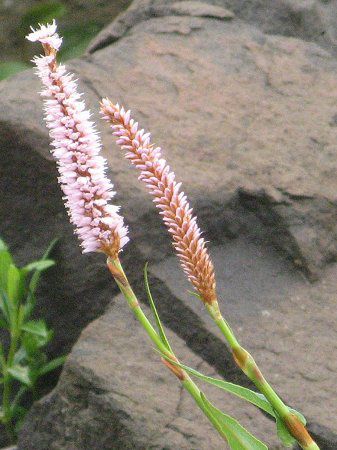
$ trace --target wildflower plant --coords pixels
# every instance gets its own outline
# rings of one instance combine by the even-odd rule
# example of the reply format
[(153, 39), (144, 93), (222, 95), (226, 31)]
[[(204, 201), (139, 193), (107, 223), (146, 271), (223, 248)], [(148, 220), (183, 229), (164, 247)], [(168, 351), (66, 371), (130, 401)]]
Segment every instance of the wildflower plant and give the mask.
[(63, 364), (65, 357), (58, 357), (49, 361), (44, 349), (53, 337), (53, 332), (42, 319), (33, 319), (32, 316), (36, 305), (35, 292), (38, 286), (41, 273), (54, 265), (54, 261), (47, 257), (53, 245), (53, 242), (41, 260), (33, 262), (21, 268), (17, 267), (5, 243), (0, 239), (0, 329), (7, 339), (8, 345), (0, 344), (0, 371), (1, 375), (0, 384), (2, 395), (2, 404), (0, 408), (0, 422), (5, 426), (9, 441), (14, 443), (18, 430), (27, 411), (23, 404), (23, 400), (28, 397), (36, 398), (38, 381), (41, 377)]
[(221, 314), (217, 298), (214, 268), (195, 216), (181, 187), (181, 183), (176, 181), (175, 175), (162, 156), (161, 149), (150, 143), (150, 134), (145, 132), (131, 116), (131, 112), (105, 98), (101, 103), (101, 112), (104, 119), (109, 122), (121, 148), (126, 151), (126, 157), (140, 172), (139, 179), (145, 183), (150, 192), (168, 230), (184, 271), (200, 299), (226, 339), (236, 363), (261, 392), (256, 392), (223, 380), (208, 377), (179, 362), (167, 339), (150, 292), (146, 266), (144, 272), (146, 289), (157, 327), (152, 326), (130, 285), (119, 258), (121, 250), (129, 240), (123, 218), (119, 213), (119, 208), (109, 203), (113, 197), (112, 186), (105, 174), (106, 161), (99, 155), (101, 145), (94, 127), (76, 89), (76, 85), (72, 75), (66, 73), (64, 66), (58, 65), (56, 57), (62, 41), (56, 32), (56, 26), (54, 21), (51, 25), (43, 26), (26, 37), (32, 41), (41, 41), (45, 54), (34, 59), (38, 74), (45, 88), (41, 95), (45, 98), (46, 121), (52, 138), (53, 154), (60, 173), (59, 182), (63, 191), (70, 218), (81, 241), (83, 252), (103, 252), (107, 258), (107, 266), (134, 314), (159, 352), (162, 361), (177, 378), (225, 441), (235, 450), (264, 450), (268, 447), (244, 428), (233, 418), (216, 408), (207, 398), (191, 377), (196, 378), (233, 394), (253, 404), (268, 414), (275, 420), (279, 437), (287, 447), (297, 442), (304, 450), (315, 450), (320, 449), (306, 430), (304, 416), (285, 405), (266, 380), (252, 357), (239, 343), (233, 332)]

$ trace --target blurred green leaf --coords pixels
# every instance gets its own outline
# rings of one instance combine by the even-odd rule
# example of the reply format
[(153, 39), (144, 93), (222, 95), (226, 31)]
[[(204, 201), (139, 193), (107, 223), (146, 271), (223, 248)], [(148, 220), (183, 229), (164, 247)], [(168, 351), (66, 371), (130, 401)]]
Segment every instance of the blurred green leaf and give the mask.
[[(7, 293), (2, 289), (0, 289), (0, 308), (5, 320), (8, 325), (9, 329), (11, 325), (13, 320), (13, 306), (11, 302), (8, 297)], [(5, 325), (4, 323), (4, 328), (6, 328)]]
[(24, 272), (29, 272), (35, 270), (42, 272), (42, 271), (46, 270), (54, 265), (55, 265), (55, 261), (48, 259), (42, 259), (38, 261), (35, 261), (25, 266), (22, 270), (26, 271)]
[(45, 336), (40, 336), (36, 334), (32, 334), (29, 332), (24, 333), (23, 337), (22, 338), (22, 342), (25, 349), (29, 358), (37, 358), (40, 352), (40, 349), (46, 345), (51, 339), (53, 335), (53, 331), (49, 330), (47, 335)]
[(54, 19), (58, 19), (62, 17), (66, 12), (66, 6), (62, 2), (58, 1), (47, 1), (31, 6), (23, 16), (21, 20), (20, 29), (21, 33), (26, 35), (29, 30), (30, 26), (36, 27), (39, 23), (44, 24), (51, 22)]
[(7, 292), (7, 278), (9, 267), (13, 262), (13, 261), (12, 257), (5, 244), (1, 239), (0, 241), (0, 288)]
[(19, 364), (27, 358), (27, 353), (24, 347), (22, 345), (17, 351), (14, 356), (14, 363), (15, 365)]
[(268, 450), (268, 447), (258, 439), (250, 433), (243, 427), (233, 418), (226, 414), (222, 412), (208, 401), (204, 394), (201, 392), (200, 394), (203, 402), (206, 408), (212, 415), (216, 420), (221, 427), (225, 436), (226, 436), (229, 445), (232, 450)]
[(27, 386), (23, 385), (21, 385), (13, 400), (11, 405), (12, 413), (15, 414), (16, 409), (22, 397), (27, 391)]
[(9, 372), (12, 376), (12, 377), (19, 381), (23, 384), (29, 387), (32, 385), (29, 373), (29, 368), (25, 366), (16, 365), (8, 369), (8, 374)]
[(79, 57), (84, 53), (88, 45), (93, 38), (100, 30), (99, 25), (92, 21), (90, 23), (89, 21), (84, 24), (74, 24), (70, 27), (65, 28), (63, 31), (63, 45), (59, 53), (60, 59), (65, 60)]
[(2, 289), (0, 287), (0, 312), (1, 310), (0, 317), (0, 324), (1, 328), (8, 329), (9, 329), (10, 323), (10, 315), (8, 298), (6, 292)]
[[(27, 300), (28, 304), (30, 300), (30, 296), (34, 294), (38, 285), (38, 284), (42, 271), (37, 268), (36, 268), (34, 273), (30, 281), (28, 289), (29, 291), (29, 295)], [(43, 261), (47, 260), (52, 250), (58, 241), (58, 239), (53, 239), (55, 240), (52, 240), (43, 256), (39, 261)]]
[(24, 319), (28, 320), (33, 311), (36, 304), (36, 298), (34, 294), (30, 292), (28, 292), (27, 300), (25, 304), (23, 305), (24, 311)]
[(27, 69), (31, 67), (27, 64), (21, 61), (6, 61), (4, 62), (0, 62), (0, 80), (2, 80), (14, 75), (17, 73)]
[(18, 305), (21, 301), (25, 293), (25, 275), (23, 271), (17, 268), (14, 264), (10, 264), (8, 271), (7, 278), (7, 292), (9, 300), (15, 305)]
[(39, 373), (40, 376), (52, 371), (58, 367), (63, 365), (66, 359), (66, 356), (62, 356), (54, 359), (45, 364), (44, 366), (40, 368)]
[(48, 337), (50, 332), (47, 327), (46, 323), (42, 320), (38, 320), (34, 321), (30, 321), (25, 323), (21, 328), (23, 330), (34, 335), (36, 335), (43, 338), (47, 338)]

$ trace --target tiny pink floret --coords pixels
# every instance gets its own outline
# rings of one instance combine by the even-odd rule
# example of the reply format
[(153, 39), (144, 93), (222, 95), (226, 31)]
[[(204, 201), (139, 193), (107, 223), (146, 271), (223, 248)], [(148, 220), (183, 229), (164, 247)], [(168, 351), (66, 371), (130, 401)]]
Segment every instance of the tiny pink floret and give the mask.
[(54, 20), (53, 23), (39, 28), (27, 36), (29, 40), (42, 42), (46, 55), (34, 58), (38, 74), (45, 88), (41, 93), (45, 100), (45, 120), (52, 140), (51, 144), (53, 148), (52, 153), (57, 162), (59, 173), (59, 180), (70, 219), (76, 228), (76, 232), (81, 241), (83, 253), (99, 251), (116, 255), (128, 241), (127, 232), (122, 216), (118, 214), (119, 207), (108, 203), (114, 197), (113, 186), (106, 176), (106, 161), (99, 153), (101, 149), (101, 144), (93, 122), (89, 120), (90, 112), (86, 110), (84, 102), (80, 100), (81, 94), (77, 93), (77, 84), (73, 78), (73, 74), (66, 73), (65, 66), (57, 64), (56, 55), (62, 41), (56, 32), (56, 25)]

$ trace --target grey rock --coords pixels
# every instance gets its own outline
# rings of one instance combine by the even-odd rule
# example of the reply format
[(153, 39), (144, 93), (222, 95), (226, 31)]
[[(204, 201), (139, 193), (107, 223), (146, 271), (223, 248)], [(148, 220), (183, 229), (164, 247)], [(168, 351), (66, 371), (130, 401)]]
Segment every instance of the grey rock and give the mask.
[[(133, 107), (136, 117), (152, 130), (156, 139), (170, 151), (169, 158), (189, 192), (203, 227), (211, 238), (220, 241), (228, 234), (259, 233), (269, 238), (314, 277), (324, 265), (336, 259), (336, 188), (333, 146), (337, 128), (328, 125), (335, 113), (332, 94), (335, 83), (335, 62), (316, 46), (280, 37), (268, 37), (240, 23), (215, 21), (197, 17), (169, 17), (150, 20), (117, 44), (69, 65), (79, 76), (88, 101), (97, 112), (97, 98), (107, 94)], [(56, 183), (56, 171), (48, 153), (48, 138), (42, 121), (41, 100), (32, 94), (40, 89), (38, 81), (29, 70), (1, 84), (2, 105), (0, 110), (2, 159), (1, 180), (2, 235), (12, 247), (20, 261), (25, 262), (41, 254), (43, 247), (56, 235), (64, 236), (57, 256), (59, 266), (49, 273), (42, 294), (41, 311), (57, 330), (54, 352), (69, 348), (84, 325), (103, 311), (113, 289), (105, 273), (102, 259), (96, 256), (82, 257), (67, 220)], [(145, 259), (160, 260), (171, 251), (165, 232), (161, 229), (155, 212), (135, 177), (130, 177), (127, 165), (113, 151), (106, 151), (124, 213), (131, 224), (132, 244), (123, 255), (141, 266)], [(101, 124), (101, 129), (106, 149), (113, 147), (108, 129)], [(185, 37), (175, 33), (174, 29), (191, 30)], [(111, 77), (119, 81), (111, 85)], [(316, 155), (320, 151), (319, 165)], [(135, 62), (130, 67), (129, 58)], [(152, 45), (145, 45), (150, 38)], [(51, 279), (53, 290), (50, 296)]]
[[(337, 444), (337, 437), (334, 431), (337, 426), (337, 420), (331, 416), (331, 411), (336, 410), (335, 382), (337, 366), (330, 356), (336, 351), (337, 334), (335, 324), (337, 317), (335, 305), (337, 266), (332, 267), (328, 270), (324, 279), (314, 284), (308, 283), (301, 275), (299, 271), (292, 270), (287, 261), (269, 247), (265, 247), (253, 240), (241, 238), (227, 241), (224, 246), (214, 247), (211, 250), (216, 269), (218, 288), (221, 308), (235, 333), (241, 342), (252, 354), (267, 378), (287, 403), (304, 413), (309, 423), (309, 427), (319, 438), (323, 449), (334, 448)], [(155, 286), (154, 295), (157, 300), (160, 313), (164, 320), (173, 322), (170, 312), (174, 304), (182, 300), (190, 314), (179, 314), (180, 320), (175, 331), (186, 341), (187, 345), (197, 352), (228, 379), (242, 384), (246, 382), (231, 365), (231, 358), (229, 354), (224, 355), (221, 362), (215, 359), (220, 350), (219, 340), (221, 336), (210, 319), (205, 313), (204, 306), (188, 293), (189, 286), (179, 268), (176, 258), (172, 257), (156, 265), (151, 266), (152, 281)], [(207, 348), (201, 349), (193, 337), (203, 335), (199, 330), (192, 334), (188, 333), (188, 323), (192, 320), (199, 323), (199, 327), (210, 330), (214, 336)]]
[[(69, 357), (57, 386), (49, 395), (35, 404), (29, 414), (19, 437), (18, 450), (71, 450), (180, 449), (217, 450), (226, 446), (172, 374), (164, 367), (144, 332), (135, 319), (122, 298), (118, 296), (107, 312), (84, 330)], [(260, 413), (227, 395), (219, 395), (215, 390), (206, 388), (207, 395), (219, 406), (234, 416), (261, 437), (269, 440), (270, 449), (274, 450), (283, 448), (277, 443), (273, 424)], [(214, 376), (214, 371), (188, 348), (184, 342), (169, 331), (168, 336), (178, 356), (187, 363), (200, 370)]]
[(205, 17), (222, 20), (230, 20), (235, 16), (232, 12), (222, 7), (199, 1), (185, 1), (171, 2), (173, 1), (155, 3), (150, 1), (145, 2), (141, 0), (133, 2), (128, 10), (122, 14), (114, 21), (106, 27), (93, 39), (88, 48), (88, 52), (92, 53), (99, 49), (103, 48), (114, 42), (127, 33), (129, 29), (143, 21), (156, 17), (167, 17), (178, 16)]
[[(114, 22), (103, 29), (94, 39), (89, 47), (90, 53), (113, 42), (125, 34), (127, 30), (141, 21), (147, 20), (151, 17), (166, 16), (178, 14), (194, 15), (195, 8), (193, 4), (202, 3), (206, 5), (205, 9), (210, 9), (211, 5), (231, 11), (240, 19), (255, 26), (265, 33), (270, 34), (277, 34), (299, 38), (317, 43), (336, 55), (337, 49), (337, 0), (275, 0), (271, 2), (267, 0), (208, 0), (203, 2), (167, 0), (135, 0), (125, 12), (121, 14)], [(179, 4), (187, 5), (179, 7)], [(210, 14), (209, 17), (217, 17)], [(189, 2), (190, 6), (186, 7)]]
[[(242, 278), (234, 278), (226, 295), (232, 301), (230, 319), (261, 360), (273, 366), (278, 351), (285, 366), (288, 349), (293, 349), (292, 363), (297, 369), (295, 387), (305, 382), (313, 396), (319, 395), (313, 385), (324, 386), (321, 400), (331, 407), (331, 374), (336, 373), (331, 361), (323, 363), (330, 351), (333, 328), (331, 302), (336, 296), (335, 271), (336, 254), (336, 159), (335, 155), (336, 127), (336, 60), (319, 46), (289, 37), (267, 35), (234, 17), (205, 17), (192, 1), (188, 15), (183, 2), (184, 15), (171, 13), (160, 17), (145, 16), (143, 21), (130, 23), (114, 43), (69, 64), (69, 69), (74, 71), (98, 122), (97, 105), (100, 98), (107, 95), (131, 108), (138, 121), (152, 132), (190, 197), (206, 237), (222, 255), (217, 257), (217, 273), (228, 262), (227, 270), (234, 266)], [(40, 292), (40, 311), (57, 331), (52, 353), (60, 353), (70, 348), (85, 325), (104, 311), (116, 289), (106, 273), (103, 259), (99, 256), (82, 257), (65, 214), (56, 182), (56, 172), (48, 152), (48, 137), (43, 124), (41, 100), (33, 94), (41, 88), (30, 70), (0, 84), (0, 112), (2, 161), (0, 181), (2, 217), (0, 232), (12, 247), (19, 261), (26, 262), (42, 253), (44, 246), (56, 235), (63, 235), (55, 257), (59, 264), (47, 276)], [(176, 302), (169, 301), (174, 289), (168, 280), (163, 285), (162, 264), (171, 264), (172, 249), (165, 231), (151, 202), (115, 146), (105, 124), (99, 123), (100, 129), (119, 203), (130, 227), (132, 241), (121, 256), (135, 285), (140, 286), (143, 262), (150, 259), (155, 277), (154, 291), (161, 295), (165, 322), (213, 367), (233, 381), (242, 381), (216, 333), (209, 335), (211, 327), (186, 300), (175, 291)], [(284, 396), (291, 395), (308, 415), (323, 439), (332, 432), (326, 418), (309, 399), (291, 391), (291, 386), (285, 382)], [(248, 318), (252, 310), (260, 322), (273, 313), (280, 330), (271, 340), (274, 330), (268, 322), (266, 332), (257, 337), (248, 326)], [(253, 267), (260, 253), (268, 264), (251, 273), (248, 285), (241, 270), (247, 259)], [(307, 331), (300, 325), (303, 341), (296, 347), (291, 339), (304, 316), (308, 321), (311, 314), (313, 318)], [(312, 279), (321, 279), (312, 288), (301, 281), (297, 268)], [(292, 321), (293, 306), (289, 299), (295, 294), (300, 296), (299, 304), (294, 306), (296, 321)], [(274, 245), (278, 250), (277, 257), (269, 259), (265, 253), (271, 252)], [(219, 362), (220, 350), (226, 363), (225, 369)], [(277, 348), (284, 332), (284, 349)], [(243, 298), (240, 309), (236, 308), (237, 297)], [(286, 258), (281, 269), (278, 262), (282, 255)], [(324, 295), (324, 283), (329, 283), (328, 293)], [(262, 343), (267, 335), (271, 348)], [(298, 311), (302, 301), (307, 312)], [(282, 329), (289, 320), (293, 328)], [(324, 365), (316, 368), (316, 358)], [(314, 330), (320, 330), (313, 343)], [(240, 332), (239, 319), (245, 324)], [(308, 367), (314, 367), (308, 379)], [(299, 371), (301, 363), (307, 370)]]

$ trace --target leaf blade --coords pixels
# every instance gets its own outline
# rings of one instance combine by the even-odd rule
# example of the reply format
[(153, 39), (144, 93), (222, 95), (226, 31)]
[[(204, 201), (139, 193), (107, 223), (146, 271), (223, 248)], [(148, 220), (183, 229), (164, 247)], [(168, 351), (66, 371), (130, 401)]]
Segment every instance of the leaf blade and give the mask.
[(208, 401), (204, 394), (201, 391), (201, 398), (206, 408), (212, 415), (220, 425), (225, 435), (229, 445), (232, 450), (268, 450), (268, 447), (264, 443), (254, 436), (247, 430), (235, 419), (216, 408), (212, 403)]
[(49, 372), (56, 369), (64, 364), (66, 360), (66, 355), (55, 358), (47, 363), (41, 368), (39, 370), (39, 376), (44, 375)]
[(25, 266), (23, 269), (25, 272), (29, 272), (35, 270), (42, 272), (42, 271), (46, 270), (51, 267), (55, 265), (55, 261), (54, 261), (50, 259), (40, 259), (42, 260), (34, 261)]
[(153, 313), (157, 326), (160, 337), (163, 343), (167, 349), (171, 352), (172, 352), (172, 350), (168, 341), (165, 333), (154, 302), (151, 292), (148, 279), (148, 270), (147, 272), (148, 263), (146, 263), (144, 267), (144, 281), (147, 294), (151, 309)]
[[(33, 275), (30, 281), (28, 289), (29, 289), (29, 293), (34, 294), (38, 285), (39, 280), (41, 275), (42, 270), (36, 270)], [(48, 257), (58, 241), (57, 237), (51, 241), (51, 242), (45, 252), (40, 261), (44, 261), (49, 258)]]
[(161, 355), (171, 363), (178, 366), (186, 371), (187, 373), (221, 389), (249, 402), (271, 415), (272, 417), (276, 418), (275, 412), (270, 404), (266, 398), (261, 394), (244, 387), (229, 382), (204, 375), (196, 370), (176, 361), (170, 359), (170, 358), (163, 354)]
[(32, 381), (29, 375), (29, 368), (25, 366), (15, 365), (7, 369), (8, 371), (12, 376), (14, 378), (19, 381), (23, 384), (29, 387), (31, 387), (32, 383)]

